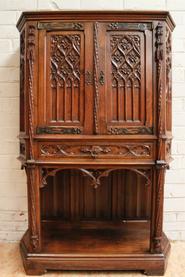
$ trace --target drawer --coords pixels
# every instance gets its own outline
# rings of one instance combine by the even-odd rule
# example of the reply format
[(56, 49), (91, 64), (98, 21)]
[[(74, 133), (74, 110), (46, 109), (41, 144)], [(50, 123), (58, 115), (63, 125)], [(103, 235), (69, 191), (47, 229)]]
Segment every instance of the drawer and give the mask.
[(83, 142), (85, 143), (79, 142), (64, 142), (60, 143), (56, 142), (39, 142), (39, 157), (42, 159), (47, 159), (51, 158), (58, 159), (60, 158), (65, 159), (73, 158), (82, 159), (137, 159), (152, 160), (156, 158), (154, 158), (155, 152), (155, 146), (154, 142), (145, 142), (140, 142), (128, 143), (112, 142), (108, 143), (102, 142)]

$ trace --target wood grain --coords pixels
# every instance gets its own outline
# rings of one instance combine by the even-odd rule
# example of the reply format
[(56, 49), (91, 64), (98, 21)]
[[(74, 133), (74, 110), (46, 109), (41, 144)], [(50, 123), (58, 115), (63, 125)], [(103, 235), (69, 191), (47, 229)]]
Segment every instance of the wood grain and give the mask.
[(168, 12), (154, 11), (93, 11), (43, 12), (23, 12), (17, 24), (20, 34), (20, 153), (19, 159), (26, 170), (28, 185), (28, 201), (29, 227), (21, 242), (21, 252), (26, 273), (30, 275), (41, 274), (50, 269), (113, 270), (141, 270), (150, 275), (164, 274), (170, 249), (170, 245), (162, 230), (165, 172), (171, 160), (172, 121), (171, 56), (171, 34), (175, 26)]

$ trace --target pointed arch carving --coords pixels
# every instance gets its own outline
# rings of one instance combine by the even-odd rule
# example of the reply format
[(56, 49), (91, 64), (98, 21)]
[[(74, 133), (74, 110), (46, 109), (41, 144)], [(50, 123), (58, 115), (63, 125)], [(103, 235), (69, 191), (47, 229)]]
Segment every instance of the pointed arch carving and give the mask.
[(63, 167), (65, 168), (48, 168), (42, 169), (42, 177), (40, 187), (42, 188), (46, 186), (47, 184), (47, 178), (50, 176), (55, 176), (57, 172), (68, 169), (79, 170), (83, 175), (84, 176), (88, 176), (91, 180), (91, 184), (95, 190), (96, 189), (101, 185), (101, 178), (106, 177), (110, 176), (109, 175), (112, 171), (121, 170), (129, 170), (145, 178), (145, 185), (149, 186), (151, 183), (152, 174), (151, 169), (136, 169), (127, 167), (123, 167), (106, 169), (94, 169), (74, 168), (69, 168)]

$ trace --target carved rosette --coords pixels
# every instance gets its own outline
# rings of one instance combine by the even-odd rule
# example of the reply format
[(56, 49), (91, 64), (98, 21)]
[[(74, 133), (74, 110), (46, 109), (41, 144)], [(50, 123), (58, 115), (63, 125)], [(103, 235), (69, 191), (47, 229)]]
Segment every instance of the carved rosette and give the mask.
[(36, 29), (37, 28), (33, 25), (29, 25), (27, 31), (27, 52), (28, 72), (28, 87), (29, 109), (28, 113), (29, 123), (29, 129), (30, 153), (30, 159), (33, 159), (33, 139), (34, 129), (33, 125), (34, 119), (34, 106), (33, 87), (34, 73), (35, 53), (35, 39), (36, 33), (35, 35)]
[(94, 145), (92, 146), (85, 146), (80, 149), (81, 152), (84, 153), (90, 154), (92, 158), (96, 158), (99, 154), (107, 154), (112, 151), (111, 150), (109, 147), (99, 146)]

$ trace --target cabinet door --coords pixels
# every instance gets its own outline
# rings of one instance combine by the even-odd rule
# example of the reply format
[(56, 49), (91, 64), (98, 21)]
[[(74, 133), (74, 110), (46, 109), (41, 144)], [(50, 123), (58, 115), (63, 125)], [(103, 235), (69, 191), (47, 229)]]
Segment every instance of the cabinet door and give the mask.
[(152, 23), (121, 23), (95, 23), (99, 26), (95, 28), (98, 30), (97, 36), (99, 47), (100, 60), (99, 67), (99, 78), (100, 98), (104, 98), (104, 104), (102, 107), (104, 110), (104, 118), (99, 120), (102, 122), (102, 132), (106, 134), (118, 135), (131, 134), (152, 134), (153, 132), (154, 113), (153, 104), (154, 100), (152, 78)]
[[(40, 58), (39, 63), (39, 72), (40, 76), (39, 81), (39, 107), (41, 112), (39, 116), (39, 125), (37, 129), (37, 133), (80, 134), (90, 134), (93, 130), (93, 120), (92, 116), (93, 112), (93, 86), (92, 81), (93, 59), (92, 37), (93, 35), (92, 28), (92, 24), (75, 22), (51, 22), (49, 23), (41, 23), (37, 26), (40, 30), (39, 35), (39, 54)], [(88, 116), (85, 111), (88, 111)]]

